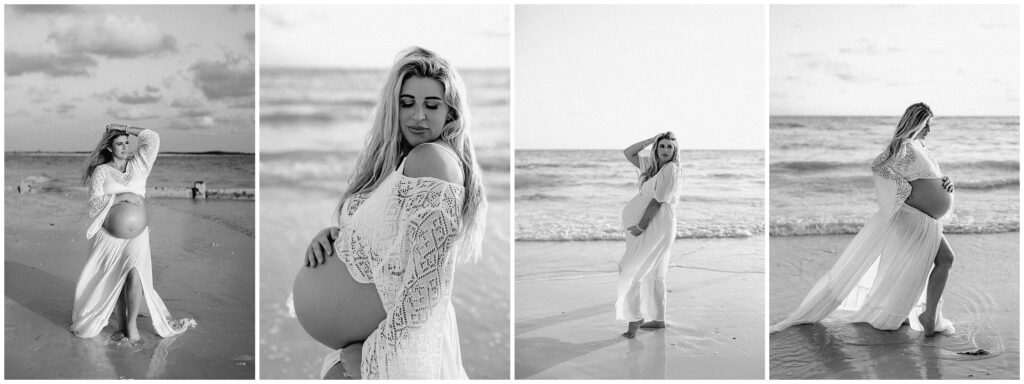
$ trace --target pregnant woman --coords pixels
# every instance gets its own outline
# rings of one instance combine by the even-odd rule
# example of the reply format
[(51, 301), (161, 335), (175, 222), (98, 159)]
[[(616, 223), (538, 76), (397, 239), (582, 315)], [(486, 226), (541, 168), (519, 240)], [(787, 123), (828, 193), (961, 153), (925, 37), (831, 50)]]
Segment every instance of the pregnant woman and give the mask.
[[(470, 136), (469, 113), (463, 81), (446, 60), (429, 50), (415, 47), (400, 53), (381, 91), (373, 124), (337, 211), (339, 226), (324, 229), (316, 235), (306, 253), (305, 266), (296, 279), (294, 292), (295, 312), (304, 328), (319, 341), (336, 350), (323, 361), (322, 377), (361, 377), (367, 379), (467, 379), (461, 360), (457, 325), (451, 300), (455, 261), (473, 261), (479, 256), (487, 203)], [(346, 281), (351, 279), (364, 284), (363, 289)]]
[[(150, 130), (111, 123), (90, 156), (82, 180), (90, 192), (89, 211), (92, 222), (87, 231), (86, 238), (92, 240), (90, 254), (76, 287), (71, 329), (75, 335), (85, 338), (96, 336), (107, 323), (113, 312), (117, 314), (119, 330), (111, 336), (116, 339), (141, 340), (136, 321), (142, 306), (146, 305), (155, 331), (161, 338), (181, 333), (196, 323), (190, 319), (171, 320), (169, 312), (153, 287), (149, 232), (146, 222), (145, 201), (146, 183), (159, 149), (159, 136)], [(138, 135), (139, 142), (136, 155), (132, 156), (129, 147), (129, 135)]]
[(937, 332), (954, 333), (952, 322), (942, 317), (941, 298), (953, 259), (953, 253), (943, 235), (940, 220), (951, 210), (953, 202), (953, 183), (943, 175), (938, 164), (931, 156), (923, 141), (930, 131), (930, 122), (933, 115), (929, 107), (921, 102), (907, 108), (888, 147), (873, 161), (872, 168), (880, 210), (869, 220), (844, 251), (832, 269), (816, 283), (800, 305), (789, 317), (771, 328), (772, 333), (792, 325), (819, 321), (838, 308), (855, 312), (849, 322), (865, 322), (879, 330), (895, 330), (908, 321), (912, 328), (930, 336)]
[[(675, 203), (677, 199), (677, 183), (679, 176), (678, 149), (675, 137), (671, 132), (666, 132), (634, 144), (624, 150), (625, 157), (639, 170), (639, 192), (625, 207), (622, 214), (623, 223), (629, 232), (626, 236), (627, 248), (619, 264), (618, 291), (616, 306), (616, 319), (630, 322), (623, 336), (633, 338), (639, 328), (665, 328), (666, 297), (664, 280), (668, 269), (671, 247), (676, 236)], [(640, 151), (653, 144), (650, 156), (641, 156)]]

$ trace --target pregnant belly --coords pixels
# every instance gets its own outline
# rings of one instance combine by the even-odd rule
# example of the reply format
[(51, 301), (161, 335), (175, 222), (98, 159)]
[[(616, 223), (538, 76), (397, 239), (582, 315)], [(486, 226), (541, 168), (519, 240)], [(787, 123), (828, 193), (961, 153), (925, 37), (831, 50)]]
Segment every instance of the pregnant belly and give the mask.
[(115, 196), (113, 204), (108, 212), (103, 224), (104, 229), (113, 236), (124, 239), (131, 239), (136, 237), (146, 228), (147, 222), (147, 217), (145, 207), (145, 201), (142, 196), (132, 193), (123, 193)]
[(937, 219), (943, 217), (951, 209), (954, 195), (943, 188), (941, 179), (919, 179), (910, 182), (912, 190), (905, 202), (906, 204), (919, 210), (933, 218)]
[(314, 268), (301, 267), (293, 286), (293, 297), (295, 313), (300, 324), (309, 335), (322, 344), (332, 349), (340, 349), (352, 343), (365, 341), (385, 318), (386, 314), (374, 284), (362, 284), (353, 279), (344, 263), (336, 257), (328, 257), (325, 263)]

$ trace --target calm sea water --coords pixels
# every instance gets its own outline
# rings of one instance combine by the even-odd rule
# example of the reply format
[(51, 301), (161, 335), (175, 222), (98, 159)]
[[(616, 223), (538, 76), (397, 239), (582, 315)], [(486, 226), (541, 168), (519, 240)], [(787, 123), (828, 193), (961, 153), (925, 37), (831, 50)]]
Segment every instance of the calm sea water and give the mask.
[[(834, 234), (856, 233), (870, 215), (877, 211), (870, 167), (871, 162), (886, 146), (900, 117), (785, 117), (773, 116), (770, 120), (770, 235)], [(945, 226), (945, 233), (995, 233), (1019, 230), (1019, 117), (935, 117), (931, 123), (932, 130), (924, 142), (945, 173), (956, 184), (956, 204), (949, 224)]]
[[(625, 238), (621, 223), (621, 210), (637, 192), (636, 168), (624, 159), (620, 150), (517, 150), (515, 190), (516, 239), (539, 241), (580, 240), (615, 240)], [(753, 236), (764, 232), (764, 151), (682, 150), (680, 154), (682, 170), (680, 196), (677, 206), (678, 238), (729, 238)]]
[[(294, 186), (340, 193), (362, 148), (377, 100), (377, 95), (388, 74), (385, 69), (266, 69), (261, 71), (260, 121), (261, 125), (261, 186)], [(496, 180), (485, 184), (491, 196), (507, 196), (510, 140), (509, 105), (509, 71), (505, 69), (460, 71), (467, 89), (471, 113), (471, 132), (479, 163), (486, 174), (502, 173), (505, 181)]]
[[(208, 188), (246, 188), (251, 189), (255, 187), (255, 159), (253, 154), (160, 154), (147, 181), (147, 187), (191, 187), (195, 181), (206, 181)], [(87, 160), (87, 154), (29, 154), (5, 153), (5, 184), (9, 187), (15, 187), (21, 179), (31, 176), (43, 176), (53, 179), (50, 185), (61, 187), (81, 187), (80, 179)]]

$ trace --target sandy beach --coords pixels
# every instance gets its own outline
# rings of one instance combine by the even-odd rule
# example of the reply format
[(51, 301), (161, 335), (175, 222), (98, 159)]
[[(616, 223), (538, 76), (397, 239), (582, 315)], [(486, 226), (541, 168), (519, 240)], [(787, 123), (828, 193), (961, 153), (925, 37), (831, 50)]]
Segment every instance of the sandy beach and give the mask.
[(198, 322), (198, 327), (178, 336), (162, 339), (155, 334), (147, 317), (139, 318), (139, 326), (144, 342), (140, 347), (108, 340), (114, 327), (107, 327), (96, 338), (84, 339), (73, 336), (69, 330), (75, 285), (88, 254), (86, 196), (77, 192), (16, 195), (9, 174), (5, 194), (5, 379), (253, 379), (255, 370), (254, 319), (254, 203), (250, 201), (205, 201), (149, 199), (147, 206), (150, 220), (154, 286), (174, 317), (192, 317)]
[[(834, 314), (821, 323), (791, 327), (770, 336), (770, 379), (1019, 379), (1019, 232), (973, 235), (947, 234), (947, 239), (956, 256), (943, 297), (943, 315), (954, 322), (957, 334), (927, 338), (906, 326), (894, 331), (878, 331), (865, 324), (846, 324)], [(780, 321), (794, 309), (816, 280), (830, 268), (851, 239), (853, 235), (830, 235), (826, 236), (774, 236), (770, 242), (770, 323)], [(983, 348), (989, 355), (979, 356), (961, 354)]]
[[(312, 236), (331, 223), (331, 211), (337, 202), (338, 194), (265, 186), (261, 188), (260, 343), (260, 378), (265, 379), (318, 379), (323, 357), (330, 351), (306, 334), (295, 318), (289, 315), (286, 300), (291, 291), (295, 275), (301, 267), (302, 258)], [(509, 228), (509, 209), (507, 193), (503, 194), (499, 182), (491, 190), (483, 257), (477, 264), (457, 264), (453, 300), (458, 324), (463, 365), (470, 379), (509, 379), (509, 373)], [(505, 175), (504, 190), (508, 189), (507, 172)]]
[(676, 239), (668, 276), (668, 328), (660, 330), (642, 330), (634, 340), (620, 336), (626, 324), (615, 319), (614, 306), (616, 291), (617, 263), (625, 247), (622, 241), (516, 242), (516, 351), (515, 370), (517, 379), (764, 379), (764, 292), (763, 235), (738, 239)]

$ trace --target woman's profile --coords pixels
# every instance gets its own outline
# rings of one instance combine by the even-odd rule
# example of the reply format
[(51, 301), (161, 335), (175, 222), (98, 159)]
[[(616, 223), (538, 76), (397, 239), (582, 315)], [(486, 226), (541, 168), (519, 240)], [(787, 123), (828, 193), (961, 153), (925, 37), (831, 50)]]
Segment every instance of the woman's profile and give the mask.
[(838, 308), (855, 312), (848, 321), (867, 323), (879, 330), (894, 330), (907, 323), (927, 336), (939, 332), (950, 334), (954, 332), (953, 323), (942, 316), (941, 299), (954, 255), (945, 239), (941, 219), (948, 216), (953, 204), (953, 184), (942, 172), (924, 144), (925, 137), (929, 134), (932, 111), (925, 103), (917, 103), (908, 107), (900, 120), (889, 144), (874, 160), (871, 167), (877, 195), (879, 210), (864, 226), (845, 249), (830, 271), (815, 284), (796, 310), (784, 320), (771, 327), (773, 333), (793, 325), (820, 321)]
[[(147, 308), (155, 331), (161, 338), (181, 333), (196, 323), (191, 319), (172, 320), (169, 311), (153, 287), (151, 254), (145, 208), (146, 182), (157, 156), (160, 144), (159, 135), (151, 130), (111, 123), (90, 155), (81, 181), (89, 188), (89, 212), (92, 222), (85, 237), (92, 240), (89, 257), (79, 279), (76, 287), (71, 329), (75, 335), (85, 338), (96, 336), (107, 323), (112, 313), (117, 315), (119, 330), (111, 337), (136, 341), (141, 339), (137, 324), (138, 315), (143, 306)], [(129, 148), (129, 135), (137, 136), (139, 141), (137, 152), (133, 156)]]
[[(461, 360), (458, 330), (451, 298), (456, 261), (475, 261), (479, 256), (487, 204), (470, 134), (469, 111), (464, 84), (455, 69), (443, 58), (430, 50), (414, 47), (400, 53), (381, 90), (373, 122), (351, 178), (337, 208), (338, 226), (324, 229), (315, 236), (305, 254), (305, 267), (296, 280), (296, 286), (320, 279), (348, 279), (347, 273), (358, 283), (373, 284), (374, 290), (330, 292), (318, 297), (325, 306), (339, 303), (331, 296), (372, 295), (347, 301), (366, 303), (362, 308), (338, 308), (337, 314), (350, 310), (381, 314), (366, 330), (364, 324), (338, 324), (337, 318), (322, 315), (310, 299), (295, 291), (296, 314), (306, 329), (333, 327), (338, 335), (346, 335), (348, 344), (332, 353), (324, 361), (322, 375), (326, 378), (339, 376), (375, 379), (467, 379)], [(368, 334), (363, 341), (350, 342), (350, 335)], [(329, 268), (340, 261), (348, 268)]]
[[(623, 209), (622, 216), (623, 224), (627, 229), (627, 248), (619, 263), (618, 290), (616, 305), (616, 319), (629, 322), (627, 330), (622, 336), (633, 338), (639, 328), (665, 328), (666, 293), (664, 280), (667, 273), (672, 245), (676, 236), (675, 204), (677, 200), (679, 171), (678, 146), (673, 132), (664, 132), (646, 140), (633, 144), (623, 151), (626, 159), (638, 169), (638, 192)], [(644, 156), (639, 153), (651, 145), (651, 156)]]

